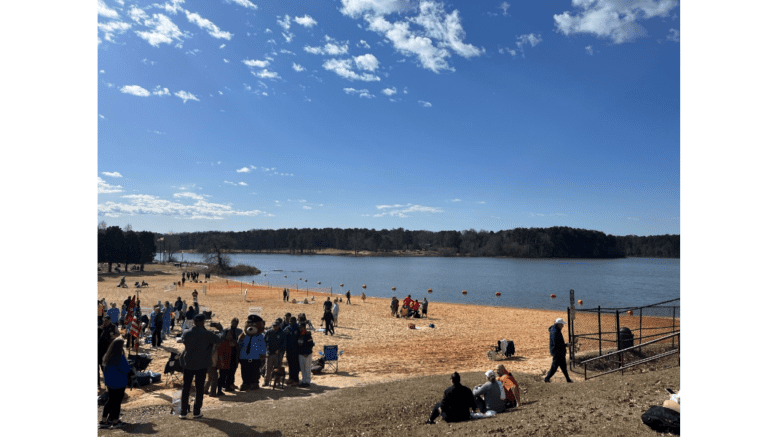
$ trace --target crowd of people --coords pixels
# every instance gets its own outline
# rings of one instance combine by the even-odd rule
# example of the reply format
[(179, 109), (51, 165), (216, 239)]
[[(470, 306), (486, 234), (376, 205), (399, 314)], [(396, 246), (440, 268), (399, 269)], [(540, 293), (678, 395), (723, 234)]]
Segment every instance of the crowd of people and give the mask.
[(400, 310), (399, 305), (399, 301), (394, 295), (390, 301), (391, 317), (414, 318), (428, 317), (428, 301), (425, 297), (422, 302), (412, 299), (410, 294), (402, 302), (402, 306)]

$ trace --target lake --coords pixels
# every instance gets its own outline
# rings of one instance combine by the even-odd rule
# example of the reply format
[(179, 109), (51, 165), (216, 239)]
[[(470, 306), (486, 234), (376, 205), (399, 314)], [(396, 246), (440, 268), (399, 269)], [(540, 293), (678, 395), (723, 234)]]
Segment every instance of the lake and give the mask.
[[(385, 297), (397, 296), (400, 300), (409, 294), (420, 300), (426, 296), (430, 301), (538, 309), (565, 310), (569, 304), (569, 289), (575, 289), (575, 299), (583, 299), (583, 308), (609, 308), (647, 305), (680, 297), (680, 259), (631, 258), (606, 260), (582, 259), (540, 259), (401, 257), (357, 257), (314, 255), (247, 254), (231, 254), (232, 263), (256, 266), (262, 271), (262, 275), (232, 278), (237, 280), (298, 288), (331, 287), (334, 293), (344, 294), (348, 289), (356, 297), (364, 290), (368, 296)], [(200, 261), (202, 256), (195, 254), (184, 254), (184, 261)], [(551, 299), (550, 294), (555, 294), (557, 298)]]

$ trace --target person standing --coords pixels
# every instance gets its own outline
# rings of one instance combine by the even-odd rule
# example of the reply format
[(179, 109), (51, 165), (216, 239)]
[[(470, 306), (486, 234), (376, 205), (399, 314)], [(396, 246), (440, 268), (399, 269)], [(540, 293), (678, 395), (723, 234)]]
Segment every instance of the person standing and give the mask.
[[(223, 338), (219, 335), (219, 344), (211, 346), (211, 351), (212, 365), (207, 370), (207, 377), (204, 389), (204, 391), (208, 393), (210, 397), (216, 397), (217, 395), (219, 375), (217, 366), (218, 364), (218, 346), (223, 342)], [(214, 323), (215, 327), (218, 333), (224, 330), (220, 323)]]
[(161, 346), (162, 339), (161, 338), (163, 330), (164, 319), (164, 315), (161, 311), (161, 307), (157, 306), (155, 308), (155, 312), (153, 316), (154, 320), (154, 324), (152, 338), (152, 347), (156, 347)]
[(325, 302), (323, 304), (323, 308), (325, 312), (332, 309), (332, 306), (333, 304), (329, 297), (327, 297)]
[(398, 313), (398, 308), (399, 302), (395, 295), (393, 296), (390, 303), (391, 317), (396, 317)]
[(549, 333), (549, 350), (553, 358), (551, 367), (548, 373), (544, 379), (546, 383), (550, 382), (550, 378), (554, 375), (558, 368), (560, 368), (568, 383), (574, 382), (570, 378), (567, 370), (566, 361), (567, 345), (564, 340), (563, 335), (561, 331), (566, 323), (562, 318), (557, 318), (554, 324), (548, 329)]
[(98, 390), (100, 387), (100, 371), (103, 370), (103, 376), (105, 376), (105, 371), (102, 367), (103, 357), (112, 343), (116, 336), (116, 328), (111, 322), (109, 316), (104, 316), (102, 326), (98, 328)]
[(337, 302), (335, 301), (333, 305), (332, 311), (333, 319), (333, 326), (336, 327), (338, 326), (338, 322), (339, 306)]
[(232, 361), (232, 349), (231, 344), (234, 339), (231, 330), (225, 330), (222, 339), (217, 348), (217, 366), (218, 372), (217, 391), (216, 396), (224, 396), (224, 390), (230, 388), (227, 384), (227, 379), (229, 375)]
[(231, 334), (230, 346), (231, 350), (229, 369), (225, 381), (225, 391), (232, 392), (238, 387), (235, 384), (235, 376), (239, 361), (239, 356), (238, 339), (243, 332), (241, 328), (238, 329), (239, 319), (234, 317), (231, 321), (231, 327), (223, 333), (223, 337), (226, 337), (227, 333)]
[(110, 318), (112, 324), (114, 325), (118, 325), (120, 315), (120, 311), (117, 307), (115, 302), (110, 303), (111, 307), (111, 308), (107, 310), (107, 314)]
[(105, 379), (105, 384), (108, 390), (108, 399), (103, 409), (102, 418), (98, 425), (99, 428), (119, 429), (126, 424), (119, 420), (121, 405), (131, 369), (123, 351), (124, 340), (120, 338), (115, 338), (110, 344), (105, 354), (102, 358), (102, 364), (104, 369)]
[(260, 370), (266, 357), (266, 345), (263, 334), (265, 327), (264, 319), (254, 313), (248, 316), (244, 331), (238, 339), (239, 347), (239, 358), (241, 369), (242, 382), (240, 390), (245, 391), (259, 389)]
[[(482, 413), (486, 413), (489, 409), (499, 414), (505, 410), (505, 404), (501, 397), (501, 388), (496, 380), (496, 376), (494, 370), (488, 370), (485, 374), (487, 381), (485, 384), (477, 387), (473, 390), (473, 394), (475, 397), (475, 402)], [(483, 394), (483, 398), (479, 397)]]
[(334, 335), (334, 331), (333, 324), (334, 317), (331, 311), (332, 310), (326, 309), (328, 310), (325, 310), (324, 314), (321, 320), (323, 321), (322, 324), (324, 323), (326, 324), (325, 329), (325, 335), (329, 334)]
[(280, 367), (282, 364), (282, 358), (286, 348), (286, 337), (284, 332), (281, 328), (281, 321), (276, 320), (271, 326), (271, 330), (265, 333), (265, 341), (267, 348), (267, 360), (265, 368), (265, 377), (263, 386), (269, 386), (273, 371), (276, 367)]
[(288, 292), (286, 288), (284, 288), (283, 291), (283, 302), (287, 302), (288, 300)]
[(351, 304), (351, 294), (349, 289), (346, 294), (346, 298), (347, 298), (346, 304), (349, 305)]
[(300, 328), (297, 322), (297, 317), (291, 316), (289, 327), (286, 327), (284, 331), (286, 335), (286, 352), (288, 367), (288, 375), (289, 385), (294, 386), (299, 384), (300, 361), (299, 360), (299, 346), (298, 342), (300, 335)]
[(163, 314), (163, 333), (165, 336), (169, 335), (171, 327), (172, 321), (172, 308), (169, 302), (170, 301), (166, 301), (164, 305)]
[(470, 419), (470, 411), (475, 412), (477, 408), (472, 390), (460, 384), (460, 375), (455, 371), (451, 376), (452, 385), (445, 390), (442, 401), (438, 403), (434, 406), (429, 418), (425, 423), (428, 424), (435, 424), (435, 420), (440, 414), (447, 423), (466, 421)]
[(308, 322), (304, 314), (300, 314), (299, 320), (300, 322), (300, 335), (298, 340), (299, 350), (299, 359), (302, 376), (302, 381), (299, 385), (299, 387), (309, 387), (311, 381), (312, 351), (315, 344), (312, 338), (311, 332), (307, 330), (307, 326)]
[(428, 318), (427, 312), (428, 310), (428, 302), (427, 298), (424, 298), (422, 304), (421, 303), (422, 316), (426, 318)]
[(185, 419), (189, 411), (189, 398), (192, 381), (195, 381), (195, 400), (193, 408), (193, 415), (194, 419), (202, 417), (201, 410), (204, 394), (204, 389), (207, 370), (212, 365), (212, 346), (219, 343), (221, 339), (215, 334), (206, 330), (204, 326), (205, 320), (205, 315), (196, 315), (194, 319), (194, 327), (184, 332), (182, 336), (182, 341), (185, 347), (183, 362), (183, 384), (181, 402), (181, 411), (178, 418)]

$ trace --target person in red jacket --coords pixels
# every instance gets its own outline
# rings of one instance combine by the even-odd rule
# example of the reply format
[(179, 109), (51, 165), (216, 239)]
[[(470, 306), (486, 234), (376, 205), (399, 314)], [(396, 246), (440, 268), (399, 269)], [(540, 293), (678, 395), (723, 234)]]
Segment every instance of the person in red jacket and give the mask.
[(228, 329), (223, 337), (223, 341), (217, 346), (217, 363), (216, 367), (219, 374), (217, 386), (217, 392), (216, 396), (223, 396), (224, 394), (223, 390), (226, 388), (226, 384), (227, 378), (230, 372), (230, 368), (232, 355), (232, 347), (231, 345), (233, 341), (232, 332)]

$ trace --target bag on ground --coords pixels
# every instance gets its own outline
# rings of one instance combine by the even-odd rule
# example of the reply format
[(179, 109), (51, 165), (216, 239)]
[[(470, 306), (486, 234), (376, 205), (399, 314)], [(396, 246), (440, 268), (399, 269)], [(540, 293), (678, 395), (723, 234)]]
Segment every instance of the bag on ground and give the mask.
[(659, 432), (669, 432), (680, 436), (680, 413), (661, 406), (651, 406), (642, 416), (642, 421), (653, 430)]

